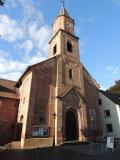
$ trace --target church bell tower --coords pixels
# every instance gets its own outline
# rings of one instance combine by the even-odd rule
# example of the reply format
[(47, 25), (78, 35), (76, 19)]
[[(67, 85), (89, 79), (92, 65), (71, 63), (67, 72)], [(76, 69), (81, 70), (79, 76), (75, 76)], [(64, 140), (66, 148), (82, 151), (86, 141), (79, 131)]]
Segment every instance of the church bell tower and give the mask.
[(69, 56), (69, 57), (73, 57), (74, 59), (78, 59), (79, 61), (79, 49), (78, 42), (79, 38), (74, 35), (74, 25), (75, 25), (74, 21), (70, 16), (64, 6), (63, 4), (59, 14), (55, 20), (52, 26), (52, 38), (49, 43), (49, 58), (51, 58), (55, 56), (60, 55), (64, 57)]
[[(55, 120), (55, 143), (56, 145), (59, 140), (61, 141), (61, 137), (66, 140), (70, 138), (74, 139), (78, 139), (80, 140), (82, 136), (83, 138), (81, 131), (80, 133), (82, 120), (79, 118), (81, 113), (80, 114), (81, 110), (85, 110), (84, 91), (83, 76), (82, 65), (80, 64), (79, 47), (79, 38), (75, 36), (74, 29), (74, 25), (75, 25), (74, 21), (70, 16), (64, 6), (63, 4), (59, 14), (55, 20), (52, 26), (52, 37), (49, 43), (49, 58), (56, 58), (56, 70), (56, 84), (55, 89), (56, 87), (55, 96), (55, 105), (54, 112), (57, 118)], [(75, 114), (75, 117), (79, 117), (75, 120), (76, 122), (76, 128), (74, 131), (77, 132), (72, 135), (74, 137), (69, 137), (69, 133), (67, 129), (67, 119), (66, 121), (67, 112)], [(86, 110), (84, 116), (86, 117)], [(76, 131), (79, 130), (79, 133)]]
[[(81, 76), (81, 71), (79, 51), (79, 38), (75, 36), (74, 31), (74, 27), (75, 23), (73, 19), (72, 19), (67, 11), (64, 6), (63, 4), (62, 6), (59, 14), (55, 20), (52, 26), (52, 37), (49, 43), (49, 58), (56, 57), (60, 57), (61, 60), (59, 60), (59, 76), (61, 76), (59, 79), (59, 83), (60, 87), (58, 88), (61, 88), (61, 85), (64, 85), (64, 88), (70, 88), (68, 87), (78, 86), (83, 92)], [(61, 67), (61, 72), (60, 70)]]

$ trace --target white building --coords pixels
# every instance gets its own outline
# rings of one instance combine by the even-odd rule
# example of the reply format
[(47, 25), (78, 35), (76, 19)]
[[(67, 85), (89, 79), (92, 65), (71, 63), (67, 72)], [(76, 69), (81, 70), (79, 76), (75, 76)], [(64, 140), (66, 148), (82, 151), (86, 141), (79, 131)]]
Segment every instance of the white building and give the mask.
[(120, 138), (120, 95), (112, 94), (106, 91), (104, 91), (100, 90), (99, 95), (99, 105), (101, 117), (103, 130), (103, 134), (107, 134), (105, 135), (112, 134), (116, 138)]

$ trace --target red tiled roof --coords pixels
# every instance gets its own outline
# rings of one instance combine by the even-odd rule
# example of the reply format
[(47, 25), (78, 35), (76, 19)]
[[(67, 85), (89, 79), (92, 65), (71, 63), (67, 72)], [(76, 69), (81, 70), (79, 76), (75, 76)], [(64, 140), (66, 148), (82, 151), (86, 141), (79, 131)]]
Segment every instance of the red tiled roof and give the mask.
[(0, 97), (12, 98), (17, 99), (19, 98), (18, 91), (19, 90), (15, 87), (14, 87), (16, 83), (15, 81), (14, 81), (3, 79), (0, 78)]

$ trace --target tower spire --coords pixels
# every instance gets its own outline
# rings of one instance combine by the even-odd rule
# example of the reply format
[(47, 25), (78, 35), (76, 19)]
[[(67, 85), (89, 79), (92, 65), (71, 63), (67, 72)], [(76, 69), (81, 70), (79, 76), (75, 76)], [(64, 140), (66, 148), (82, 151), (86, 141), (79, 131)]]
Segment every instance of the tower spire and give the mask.
[(60, 1), (62, 2), (62, 6), (65, 7), (65, 0)]
[(61, 0), (62, 4), (62, 9), (61, 7), (60, 15), (64, 15), (68, 17), (70, 17), (66, 9), (65, 8), (65, 0)]

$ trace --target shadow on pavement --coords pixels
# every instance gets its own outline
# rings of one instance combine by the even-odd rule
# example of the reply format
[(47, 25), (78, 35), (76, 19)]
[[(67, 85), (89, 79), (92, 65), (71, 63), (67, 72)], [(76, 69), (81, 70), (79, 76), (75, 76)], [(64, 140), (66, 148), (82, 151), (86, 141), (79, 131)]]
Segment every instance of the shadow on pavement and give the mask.
[[(53, 147), (41, 148), (21, 150), (0, 150), (0, 160), (120, 160), (120, 154), (119, 152), (109, 153), (110, 152), (97, 156), (99, 155), (90, 155), (81, 153), (77, 150), (73, 150), (65, 149), (64, 146), (59, 146), (61, 147)], [(87, 145), (83, 146), (86, 147), (86, 146)]]

